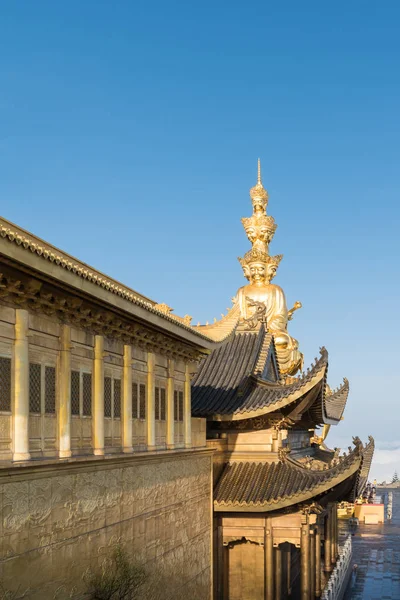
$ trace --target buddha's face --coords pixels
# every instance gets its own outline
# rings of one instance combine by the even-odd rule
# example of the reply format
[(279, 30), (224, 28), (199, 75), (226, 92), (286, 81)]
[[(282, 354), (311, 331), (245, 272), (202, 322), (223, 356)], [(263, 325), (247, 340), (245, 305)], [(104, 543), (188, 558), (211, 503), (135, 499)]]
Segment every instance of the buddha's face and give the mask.
[(267, 274), (265, 266), (263, 263), (252, 263), (250, 266), (250, 280), (251, 284), (261, 285), (265, 283)]
[(275, 276), (277, 272), (278, 266), (275, 264), (271, 263), (267, 265), (266, 278), (269, 283)]
[(249, 227), (245, 227), (245, 231), (248, 238), (251, 243), (253, 243), (257, 238), (257, 232), (256, 228), (252, 226), (247, 226)]
[(270, 228), (263, 226), (260, 229), (261, 238), (267, 243), (268, 243), (271, 241), (273, 233), (272, 233)]
[(265, 213), (266, 203), (266, 201), (261, 198), (257, 197), (256, 196), (253, 200), (253, 204), (254, 212), (257, 214)]

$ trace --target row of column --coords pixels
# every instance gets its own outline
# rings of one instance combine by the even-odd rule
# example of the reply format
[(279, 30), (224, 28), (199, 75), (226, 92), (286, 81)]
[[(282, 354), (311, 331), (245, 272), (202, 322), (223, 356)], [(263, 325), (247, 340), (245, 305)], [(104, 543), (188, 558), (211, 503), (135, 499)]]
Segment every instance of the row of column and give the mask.
[[(336, 502), (328, 505), (326, 514), (323, 522), (319, 523), (314, 515), (306, 516), (305, 521), (301, 526), (300, 563), (300, 578), (301, 600), (313, 600), (320, 597), (322, 592), (321, 572), (322, 538), (322, 531), (324, 535), (324, 571), (328, 573), (332, 570), (336, 562), (338, 553), (337, 513)], [(280, 600), (282, 596), (282, 585), (286, 586), (285, 595), (291, 595), (291, 553), (279, 547), (274, 548), (272, 528), (268, 518), (266, 519), (265, 530), (265, 549), (264, 553), (265, 563), (265, 600)], [(282, 580), (282, 572), (285, 572), (285, 581)]]
[[(16, 313), (14, 355), (14, 390), (15, 394), (13, 412), (13, 461), (23, 461), (30, 459), (29, 446), (29, 367), (28, 336), (29, 332), (28, 311), (17, 308)], [(59, 458), (67, 458), (71, 456), (71, 330), (69, 325), (62, 325), (60, 340), (59, 399), (57, 415), (58, 431)], [(93, 391), (92, 432), (93, 454), (104, 455), (104, 336), (95, 336), (93, 371)], [(123, 357), (123, 388), (121, 413), (122, 439), (123, 453), (132, 453), (132, 349), (131, 345), (125, 345)], [(155, 354), (148, 351), (147, 367), (146, 406), (146, 439), (148, 450), (156, 449), (155, 438)], [(169, 358), (167, 377), (166, 438), (168, 449), (174, 449), (174, 361)], [(184, 439), (186, 448), (191, 448), (191, 390), (189, 364), (185, 368), (184, 401)]]
[(324, 571), (329, 574), (333, 569), (337, 559), (338, 553), (337, 510), (336, 503), (330, 503), (327, 507), (327, 511), (323, 522), (319, 523), (317, 519), (315, 523), (309, 523), (310, 516), (307, 517), (307, 522), (302, 524), (301, 535), (301, 600), (312, 600), (321, 596), (321, 548), (322, 529), (324, 534)]

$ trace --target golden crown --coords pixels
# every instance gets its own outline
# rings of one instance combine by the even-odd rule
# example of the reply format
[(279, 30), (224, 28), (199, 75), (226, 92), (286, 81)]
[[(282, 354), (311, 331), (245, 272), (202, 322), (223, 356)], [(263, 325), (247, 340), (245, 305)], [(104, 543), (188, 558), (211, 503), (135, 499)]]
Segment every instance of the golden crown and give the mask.
[(245, 254), (243, 258), (237, 257), (242, 267), (248, 266), (254, 263), (264, 263), (265, 265), (272, 264), (278, 266), (283, 258), (283, 254), (272, 256), (270, 256), (265, 252), (254, 247)]
[(253, 215), (250, 217), (242, 217), (241, 221), (245, 229), (245, 230), (251, 227), (258, 228), (264, 227), (270, 231), (272, 236), (276, 232), (277, 226), (273, 217), (269, 215), (261, 214), (263, 215)]

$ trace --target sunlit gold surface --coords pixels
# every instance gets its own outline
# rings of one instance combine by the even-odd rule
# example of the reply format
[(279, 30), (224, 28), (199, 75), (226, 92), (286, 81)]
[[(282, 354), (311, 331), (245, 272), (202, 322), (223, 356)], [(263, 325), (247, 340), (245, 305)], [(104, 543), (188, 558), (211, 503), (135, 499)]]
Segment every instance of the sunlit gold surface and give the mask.
[(249, 240), (252, 244), (251, 250), (247, 252), (243, 258), (239, 258), (245, 277), (251, 282), (238, 290), (235, 301), (239, 306), (241, 320), (246, 321), (254, 316), (255, 306), (247, 300), (265, 303), (267, 327), (274, 337), (280, 366), (282, 374), (295, 374), (301, 366), (303, 357), (298, 348), (298, 342), (287, 333), (287, 325), (296, 310), (301, 307), (301, 302), (296, 302), (292, 309), (288, 311), (284, 291), (278, 286), (271, 283), (277, 271), (282, 255), (274, 256), (269, 256), (269, 244), (272, 239), (276, 229), (274, 219), (266, 214), (268, 195), (262, 184), (260, 162), (258, 160), (258, 177), (257, 184), (250, 191), (253, 207), (253, 215), (249, 218), (241, 219)]
[[(239, 260), (249, 284), (240, 288), (233, 300), (234, 306), (221, 320), (212, 324), (199, 325), (195, 328), (214, 340), (219, 341), (226, 338), (238, 326), (246, 330), (252, 327), (256, 329), (260, 324), (256, 314), (260, 303), (264, 304), (266, 308), (263, 318), (266, 322), (268, 331), (273, 334), (279, 362), (280, 370), (282, 375), (294, 375), (302, 368), (303, 356), (298, 349), (298, 342), (290, 336), (287, 330), (288, 321), (292, 319), (294, 312), (302, 306), (298, 300), (289, 311), (283, 289), (271, 282), (284, 255), (270, 256), (269, 251), (269, 245), (275, 233), (277, 226), (272, 216), (265, 214), (268, 201), (268, 194), (262, 184), (260, 159), (258, 162), (258, 175), (256, 185), (249, 190), (253, 208), (253, 215), (242, 219), (242, 223), (248, 238), (252, 245), (251, 249)], [(160, 309), (160, 304), (155, 307)]]

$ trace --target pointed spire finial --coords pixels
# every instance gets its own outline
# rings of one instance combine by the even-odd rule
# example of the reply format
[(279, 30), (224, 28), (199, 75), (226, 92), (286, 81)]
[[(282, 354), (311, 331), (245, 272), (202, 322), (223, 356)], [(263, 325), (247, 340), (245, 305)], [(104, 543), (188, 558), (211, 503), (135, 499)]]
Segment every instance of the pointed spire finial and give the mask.
[(258, 158), (257, 169), (258, 170), (257, 177), (257, 182), (255, 186), (251, 188), (250, 193), (253, 203), (254, 208), (256, 204), (259, 204), (262, 210), (264, 212), (268, 201), (268, 194), (263, 186), (261, 176), (261, 163), (260, 158)]

